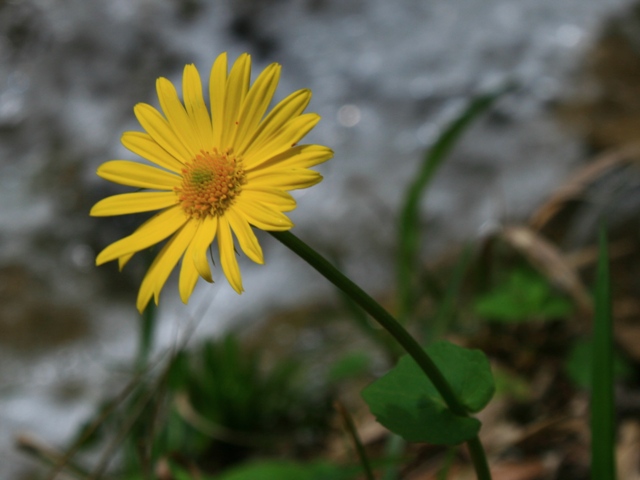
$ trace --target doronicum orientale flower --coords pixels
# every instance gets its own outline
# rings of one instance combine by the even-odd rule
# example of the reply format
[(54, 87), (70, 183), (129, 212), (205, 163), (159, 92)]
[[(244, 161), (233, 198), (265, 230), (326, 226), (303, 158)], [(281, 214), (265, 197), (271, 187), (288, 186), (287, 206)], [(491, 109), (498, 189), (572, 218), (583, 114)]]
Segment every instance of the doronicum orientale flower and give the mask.
[(97, 265), (118, 259), (120, 270), (135, 253), (167, 240), (151, 264), (142, 282), (137, 299), (137, 307), (142, 313), (152, 296), (157, 304), (161, 289), (180, 260), (179, 288), (181, 299), (186, 303), (193, 292), (198, 276), (213, 282), (207, 252), (216, 237), (221, 267), (231, 286), (239, 293), (243, 292), (242, 280), (236, 256), (234, 236), (243, 252), (256, 263), (264, 263), (263, 252), (251, 227), (269, 231), (285, 231), (294, 225), (283, 212), (294, 210), (296, 203), (288, 191), (312, 186), (322, 179), (321, 174), (308, 168), (330, 159), (333, 154), (329, 148), (317, 145), (296, 145), (321, 119), (317, 114), (303, 112), (312, 96), (309, 90), (298, 90), (280, 102), (265, 116), (280, 77), (280, 64), (270, 64), (250, 86), (251, 61), (248, 54), (241, 55), (228, 73), (226, 53), (216, 59), (211, 70), (209, 85), (210, 111), (205, 104), (200, 77), (194, 65), (186, 65), (183, 76), (183, 104), (172, 82), (160, 77), (156, 86), (162, 113), (146, 103), (137, 104), (133, 111), (145, 132), (124, 132), (122, 142), (127, 149), (149, 161), (151, 165), (124, 160), (112, 160), (101, 165), (97, 172), (100, 177), (116, 183), (141, 189), (135, 192), (114, 195), (98, 202), (91, 210), (91, 216), (111, 216), (153, 211), (159, 211), (130, 235), (106, 247), (96, 258)]

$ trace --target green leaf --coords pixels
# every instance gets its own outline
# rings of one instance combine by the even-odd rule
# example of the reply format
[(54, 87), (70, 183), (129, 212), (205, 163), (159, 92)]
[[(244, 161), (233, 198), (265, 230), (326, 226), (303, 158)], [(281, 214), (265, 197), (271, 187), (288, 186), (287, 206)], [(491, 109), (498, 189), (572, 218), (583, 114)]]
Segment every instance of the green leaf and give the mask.
[(325, 462), (319, 462), (307, 464), (303, 464), (286, 461), (265, 461), (238, 467), (226, 472), (221, 475), (216, 477), (217, 480), (324, 480), (328, 479), (343, 480), (353, 479), (356, 475), (353, 469), (349, 468), (341, 467)]
[(486, 294), (478, 298), (474, 306), (475, 313), (479, 316), (488, 320), (510, 323), (538, 319), (550, 319), (567, 316), (572, 313), (573, 307), (571, 302), (554, 291), (545, 278), (532, 269), (517, 269), (512, 271), (505, 281)]
[[(431, 345), (426, 350), (443, 374), (448, 380), (461, 403), (471, 412), (478, 412), (486, 406), (493, 396), (495, 389), (491, 368), (488, 360), (482, 351), (475, 349), (467, 349), (442, 340)], [(433, 385), (429, 382), (433, 392), (438, 395)]]
[[(480, 422), (474, 418), (454, 414), (447, 406), (435, 387), (410, 356), (402, 357), (396, 367), (366, 388), (362, 393), (364, 399), (379, 422), (392, 431), (409, 441), (448, 445), (458, 444), (476, 436), (480, 427)], [(489, 363), (484, 354), (478, 350), (466, 349), (447, 342), (437, 342), (426, 348), (427, 352), (448, 381), (459, 400), (470, 412), (478, 412), (490, 401), (495, 389)]]

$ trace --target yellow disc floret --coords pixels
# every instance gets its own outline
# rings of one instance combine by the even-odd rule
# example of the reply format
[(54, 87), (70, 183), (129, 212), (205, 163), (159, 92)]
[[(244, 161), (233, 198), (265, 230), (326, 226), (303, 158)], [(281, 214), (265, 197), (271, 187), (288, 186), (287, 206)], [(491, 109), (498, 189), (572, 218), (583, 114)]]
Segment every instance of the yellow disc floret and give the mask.
[(220, 216), (229, 207), (240, 192), (246, 179), (241, 160), (229, 151), (222, 153), (216, 149), (211, 152), (201, 151), (182, 171), (183, 182), (181, 186), (175, 188), (179, 201), (186, 214), (195, 219), (199, 219), (208, 216)]

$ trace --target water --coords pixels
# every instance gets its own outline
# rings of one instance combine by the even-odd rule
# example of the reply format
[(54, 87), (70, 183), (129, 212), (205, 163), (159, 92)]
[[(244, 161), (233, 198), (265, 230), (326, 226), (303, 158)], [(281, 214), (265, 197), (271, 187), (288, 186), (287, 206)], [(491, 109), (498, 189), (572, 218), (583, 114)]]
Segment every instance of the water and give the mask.
[[(298, 88), (311, 88), (315, 94), (309, 109), (322, 115), (323, 121), (306, 139), (335, 149), (335, 159), (320, 168), (326, 181), (298, 195), (299, 208), (290, 215), (296, 224), (294, 232), (321, 250), (339, 257), (347, 272), (372, 291), (387, 291), (393, 286), (394, 213), (424, 151), (471, 96), (514, 78), (522, 88), (502, 99), (495, 111), (473, 127), (440, 173), (426, 200), (423, 221), (428, 233), (426, 251), (435, 254), (453, 242), (477, 236), (494, 224), (523, 218), (581, 160), (582, 144), (557, 125), (548, 106), (571, 89), (571, 75), (596, 36), (603, 19), (631, 3), (625, 0), (428, 0), (292, 0), (207, 2), (203, 0), (23, 0), (0, 4), (0, 360), (0, 477), (12, 478), (33, 463), (12, 451), (13, 435), (26, 430), (54, 445), (61, 445), (101, 397), (121, 380), (113, 372), (134, 353), (137, 321), (133, 300), (143, 269), (135, 264), (119, 275), (114, 266), (93, 267), (95, 253), (139, 224), (137, 219), (91, 219), (86, 215), (92, 203), (116, 190), (95, 176), (96, 166), (110, 158), (135, 158), (118, 143), (121, 131), (138, 128), (131, 109), (139, 101), (155, 103), (154, 79), (163, 75), (179, 84), (184, 64), (194, 62), (205, 77), (215, 56), (226, 50), (232, 59), (246, 50), (254, 56), (254, 74), (274, 60), (284, 64), (277, 99)], [(193, 319), (202, 317), (195, 338), (257, 320), (265, 311), (332, 295), (332, 289), (267, 235), (259, 235), (266, 253), (266, 266), (242, 264), (246, 293), (238, 298), (217, 270), (215, 286), (199, 285), (188, 308), (181, 305), (172, 282), (162, 292), (158, 346), (173, 345)]]

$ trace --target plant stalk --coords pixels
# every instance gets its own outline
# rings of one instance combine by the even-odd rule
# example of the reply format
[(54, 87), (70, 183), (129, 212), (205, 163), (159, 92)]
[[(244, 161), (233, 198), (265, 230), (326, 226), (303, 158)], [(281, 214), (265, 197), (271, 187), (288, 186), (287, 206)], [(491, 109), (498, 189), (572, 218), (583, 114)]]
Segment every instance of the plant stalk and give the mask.
[[(434, 385), (451, 411), (457, 415), (467, 417), (468, 413), (455, 394), (449, 383), (427, 353), (402, 325), (377, 302), (317, 252), (289, 231), (283, 232), (268, 232), (275, 238), (303, 259), (327, 279), (346, 294), (384, 328), (402, 347), (413, 359)], [(490, 480), (491, 477), (484, 450), (477, 436), (467, 442), (473, 464), (475, 468), (478, 480)]]

